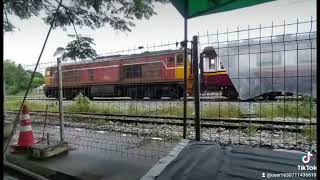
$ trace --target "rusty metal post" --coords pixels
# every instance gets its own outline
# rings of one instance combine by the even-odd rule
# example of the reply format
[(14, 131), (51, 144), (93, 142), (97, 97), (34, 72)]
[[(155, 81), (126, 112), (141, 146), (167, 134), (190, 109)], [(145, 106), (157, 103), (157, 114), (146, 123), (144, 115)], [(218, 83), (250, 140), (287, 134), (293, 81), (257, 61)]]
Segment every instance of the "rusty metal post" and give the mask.
[(47, 135), (47, 144), (50, 145), (50, 136), (48, 132)]
[(187, 20), (185, 17), (184, 22), (184, 92), (183, 115), (183, 139), (186, 139), (187, 137), (187, 103), (187, 66), (188, 61), (187, 58), (187, 48), (188, 48), (187, 44), (188, 39), (187, 38)]
[(200, 138), (201, 133), (201, 129), (200, 108), (200, 97), (199, 70), (199, 66), (198, 59), (199, 61), (198, 54), (198, 36), (193, 36), (192, 47), (192, 53), (193, 59), (192, 57), (193, 62), (193, 66), (194, 84), (193, 86), (194, 88), (195, 109), (195, 128), (196, 134), (195, 132), (196, 137), (195, 137), (197, 141), (200, 141), (201, 137)]
[[(6, 99), (5, 95), (6, 97), (5, 90), (5, 79), (4, 64), (4, 60), (3, 63), (3, 70), (2, 68), (3, 72), (3, 126), (5, 131), (6, 123), (6, 109), (5, 102), (6, 104)], [(6, 160), (6, 155), (5, 157), (6, 152), (3, 153), (3, 159), (5, 163)]]
[(58, 79), (59, 93), (59, 113), (60, 129), (60, 140), (63, 141), (64, 141), (64, 124), (63, 107), (63, 94), (62, 81), (62, 77), (61, 62), (61, 58), (57, 58), (58, 75)]
[[(5, 126), (6, 116), (6, 108), (5, 104), (6, 102), (6, 98), (5, 95), (6, 97), (5, 90), (5, 83), (4, 72), (4, 68), (3, 69), (3, 126)], [(2, 65), (4, 66), (4, 64)]]

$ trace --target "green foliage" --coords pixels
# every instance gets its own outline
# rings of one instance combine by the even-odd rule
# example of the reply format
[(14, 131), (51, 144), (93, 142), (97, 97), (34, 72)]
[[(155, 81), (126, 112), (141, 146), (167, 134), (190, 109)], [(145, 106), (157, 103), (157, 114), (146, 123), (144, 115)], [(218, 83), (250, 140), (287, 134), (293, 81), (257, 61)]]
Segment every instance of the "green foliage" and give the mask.
[[(22, 101), (23, 100), (11, 99), (7, 100), (5, 104), (6, 110), (13, 111), (18, 111), (21, 105)], [(46, 104), (44, 103), (38, 103), (31, 101), (25, 101), (25, 103), (24, 104), (28, 106), (30, 111), (46, 111)], [(48, 106), (48, 112), (58, 112), (58, 105), (55, 103), (49, 103)]]
[[(133, 22), (134, 19), (147, 19), (157, 13), (153, 10), (155, 2), (165, 3), (169, 0), (111, 0), (113, 1), (105, 0), (70, 0), (68, 1), (63, 1), (59, 11), (57, 12), (54, 24), (54, 28), (60, 27), (66, 31), (66, 27), (73, 24), (81, 27), (86, 26), (94, 29), (102, 27), (108, 24), (115, 30), (126, 31), (131, 31), (131, 27), (135, 25)], [(60, 0), (53, 0), (49, 1), (45, 0), (4, 0), (3, 4), (4, 6), (4, 32), (13, 31), (14, 25), (9, 21), (10, 16), (16, 16), (22, 19), (28, 19), (33, 16), (41, 16), (45, 23), (50, 24), (52, 21), (57, 7)]]
[(240, 106), (231, 105), (222, 104), (213, 106), (206, 107), (205, 106), (202, 112), (202, 116), (205, 118), (242, 118), (245, 116), (239, 107)]
[[(35, 73), (32, 84), (32, 88), (35, 88), (40, 86), (44, 84), (44, 78), (42, 74), (38, 72), (35, 72)], [(26, 72), (29, 79), (32, 77), (33, 71), (29, 70), (26, 71)]]
[[(25, 70), (20, 64), (16, 65), (14, 61), (9, 60), (5, 60), (4, 63), (4, 77), (6, 90), (6, 94), (10, 95), (14, 95), (20, 92), (20, 91), (24, 91), (27, 89), (30, 79), (32, 75), (32, 71), (28, 70)], [(38, 72), (36, 72), (32, 83), (32, 87), (30, 88), (34, 88), (38, 87), (44, 83), (44, 79), (42, 74)]]
[(313, 97), (309, 96), (303, 96), (302, 99), (301, 103), (299, 103), (298, 110), (298, 117), (311, 118), (316, 118), (316, 112), (317, 114), (316, 107), (316, 102), (315, 102)]
[(249, 135), (251, 136), (255, 134), (256, 132), (257, 134), (258, 128), (259, 127), (252, 125), (250, 125), (250, 126), (244, 129), (244, 132)]
[(90, 112), (90, 103), (91, 103), (89, 99), (88, 98), (84, 96), (80, 93), (75, 99), (75, 103), (74, 103), (71, 105), (67, 107), (66, 111), (69, 112)]
[(15, 28), (16, 30), (16, 27), (10, 22), (6, 20), (4, 20), (3, 25), (3, 32), (5, 33), (6, 32), (10, 32), (14, 31)]
[(296, 117), (303, 118), (316, 118), (316, 105), (314, 99), (313, 101), (311, 97), (302, 97), (304, 98), (300, 101), (296, 102), (289, 102), (283, 103), (285, 102), (274, 104), (267, 104), (261, 105), (261, 108), (257, 107), (257, 114), (262, 117), (269, 118), (283, 117), (287, 117), (296, 118)]
[[(59, 55), (61, 54), (62, 60), (66, 60), (71, 59), (71, 60), (84, 59), (90, 58), (92, 59), (96, 57), (97, 55), (96, 51), (95, 50), (92, 46), (93, 45), (95, 45), (94, 41), (92, 38), (80, 36), (77, 36), (78, 37), (74, 40), (68, 43), (66, 47), (65, 48), (61, 47), (59, 47), (57, 48), (55, 54), (54, 52), (54, 56)], [(72, 35), (70, 36), (73, 37), (77, 37), (73, 35)]]
[[(182, 117), (183, 115), (183, 108), (181, 107), (175, 106), (171, 106), (173, 107), (165, 107), (154, 110), (156, 111), (152, 113), (155, 115), (158, 116), (177, 117)], [(189, 112), (191, 112), (190, 110)]]

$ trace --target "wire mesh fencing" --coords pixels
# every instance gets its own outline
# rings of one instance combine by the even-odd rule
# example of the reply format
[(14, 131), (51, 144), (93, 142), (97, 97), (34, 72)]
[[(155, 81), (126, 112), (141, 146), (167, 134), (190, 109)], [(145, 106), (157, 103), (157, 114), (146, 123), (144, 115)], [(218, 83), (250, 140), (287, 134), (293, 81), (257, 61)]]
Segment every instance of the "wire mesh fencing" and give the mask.
[[(217, 58), (200, 57), (200, 82), (201, 138), (205, 140), (226, 144), (247, 144), (255, 146), (269, 146), (276, 148), (296, 149), (306, 151), (316, 147), (316, 50), (316, 20), (287, 22), (263, 27), (250, 27), (234, 31), (216, 32), (212, 34), (199, 35), (199, 53), (204, 54), (206, 47), (213, 46)], [(106, 53), (97, 58), (79, 61), (63, 61), (61, 65), (62, 72), (64, 126), (64, 139), (74, 148), (78, 150), (115, 153), (115, 155), (126, 158), (136, 157), (158, 159), (166, 155), (183, 136), (183, 130), (184, 52), (179, 41), (160, 45), (149, 45), (125, 50)], [(37, 138), (46, 138), (47, 132), (52, 139), (59, 140), (60, 131), (59, 118), (57, 60), (39, 64), (32, 88), (29, 92), (26, 103), (30, 108), (34, 132)], [(192, 50), (189, 45), (187, 60), (188, 95), (187, 100), (187, 139), (195, 139), (195, 116), (192, 56)], [(19, 92), (6, 85), (6, 109), (9, 120), (19, 110), (24, 90), (22, 84)], [(28, 78), (35, 65), (20, 66), (22, 72)]]
[[(177, 120), (171, 122), (168, 118), (178, 117), (182, 112), (182, 101), (177, 99), (181, 98), (182, 93), (181, 84), (182, 79), (176, 79), (176, 58), (180, 57), (178, 65), (183, 65), (181, 58), (183, 52), (177, 43), (163, 45), (134, 49), (106, 54), (94, 60), (86, 60), (77, 62), (63, 61), (61, 65), (62, 72), (64, 126), (64, 140), (68, 142), (76, 149), (90, 151), (107, 151), (125, 158), (133, 157), (158, 159), (166, 155), (182, 136), (181, 122)], [(48, 132), (50, 139), (60, 140), (59, 108), (58, 97), (59, 97), (57, 60), (39, 64), (36, 74), (44, 79), (43, 86), (34, 81), (32, 88), (29, 92), (26, 102), (32, 113), (33, 126), (34, 132), (38, 138), (46, 138)], [(9, 93), (6, 97), (6, 109), (10, 120), (20, 107), (23, 91), (17, 94)], [(33, 69), (35, 65), (26, 65), (21, 68), (26, 72)]]
[(215, 124), (221, 126), (217, 128), (211, 128), (205, 123), (202, 127), (202, 138), (206, 140), (213, 140), (223, 143), (262, 145), (270, 146), (274, 148), (296, 149), (306, 151), (311, 149), (315, 151), (316, 143), (316, 98), (316, 70), (317, 59), (316, 55), (317, 47), (316, 43), (317, 39), (316, 20), (312, 19), (307, 21), (285, 22), (278, 24), (272, 23), (268, 26), (248, 27), (244, 29), (237, 28), (234, 32), (228, 30), (221, 32), (209, 33), (199, 36), (199, 45), (201, 49), (212, 45), (219, 56), (214, 59), (203, 58), (203, 74), (202, 78), (205, 86), (209, 87), (212, 91), (204, 90), (203, 95), (213, 99), (209, 102), (202, 102), (201, 114), (203, 118), (215, 118)]

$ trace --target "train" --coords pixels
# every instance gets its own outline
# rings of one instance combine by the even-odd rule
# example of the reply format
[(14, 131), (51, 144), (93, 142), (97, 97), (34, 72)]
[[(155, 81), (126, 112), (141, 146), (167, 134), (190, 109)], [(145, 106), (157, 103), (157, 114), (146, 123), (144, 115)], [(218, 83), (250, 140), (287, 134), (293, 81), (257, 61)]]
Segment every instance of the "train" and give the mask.
[[(168, 97), (172, 99), (178, 99), (183, 96), (184, 88), (184, 70), (183, 66), (184, 62), (184, 52), (182, 48), (177, 50), (167, 50), (152, 52), (145, 52), (140, 54), (124, 55), (117, 55), (100, 57), (92, 61), (80, 62), (65, 64), (61, 65), (62, 73), (63, 96), (68, 99), (72, 99), (81, 92), (84, 95), (91, 99), (95, 97), (130, 97), (134, 99), (142, 99), (146, 97), (153, 99), (160, 99), (163, 97)], [(45, 79), (45, 83), (44, 92), (47, 97), (58, 97), (58, 81), (57, 66), (46, 68)], [(188, 63), (191, 63), (190, 51), (188, 49)], [(188, 72), (190, 77), (190, 66), (188, 66)]]
[[(294, 37), (291, 35), (286, 35), (267, 40), (260, 40), (252, 39), (222, 44), (218, 47), (209, 46), (203, 49), (209, 48), (217, 55), (209, 58), (200, 56), (199, 64), (200, 68), (199, 74), (202, 94), (219, 91), (225, 98), (246, 100), (261, 97), (267, 99), (274, 100), (276, 96), (283, 95), (303, 95), (316, 96), (316, 32), (308, 35), (302, 34)], [(68, 99), (72, 99), (81, 92), (83, 94), (91, 99), (95, 97), (130, 97), (134, 99), (141, 99), (148, 97), (151, 99), (160, 99), (167, 96), (171, 99), (178, 99), (183, 96), (184, 88), (184, 49), (178, 49), (176, 50), (167, 50), (151, 52), (146, 51), (140, 54), (124, 55), (117, 55), (101, 57), (91, 61), (87, 61), (71, 63), (65, 63), (61, 66), (62, 72), (63, 96)], [(44, 92), (47, 97), (58, 97), (58, 81), (57, 66), (46, 67)], [(193, 96), (193, 74), (191, 56), (191, 49), (187, 50), (187, 94)]]

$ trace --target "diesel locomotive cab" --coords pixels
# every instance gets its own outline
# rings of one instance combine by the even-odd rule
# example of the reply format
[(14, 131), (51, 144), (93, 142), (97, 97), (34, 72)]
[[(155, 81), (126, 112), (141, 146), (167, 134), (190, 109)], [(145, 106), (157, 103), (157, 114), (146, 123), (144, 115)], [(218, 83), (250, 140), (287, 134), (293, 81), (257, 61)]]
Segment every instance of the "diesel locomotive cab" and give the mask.
[(215, 60), (217, 56), (217, 54), (215, 50), (212, 46), (211, 46), (204, 48), (204, 49), (200, 55), (200, 61), (199, 65), (200, 71), (200, 90), (201, 94), (204, 93), (205, 89), (207, 89), (206, 78), (205, 80), (204, 69), (205, 67), (203, 66), (205, 65), (204, 60), (207, 62), (210, 62)]
[(201, 94), (205, 91), (221, 91), (223, 96), (234, 99), (238, 97), (239, 96), (226, 70), (221, 62), (220, 58), (215, 50), (212, 46), (208, 46), (210, 47), (205, 47), (201, 54), (200, 55), (200, 64)]

